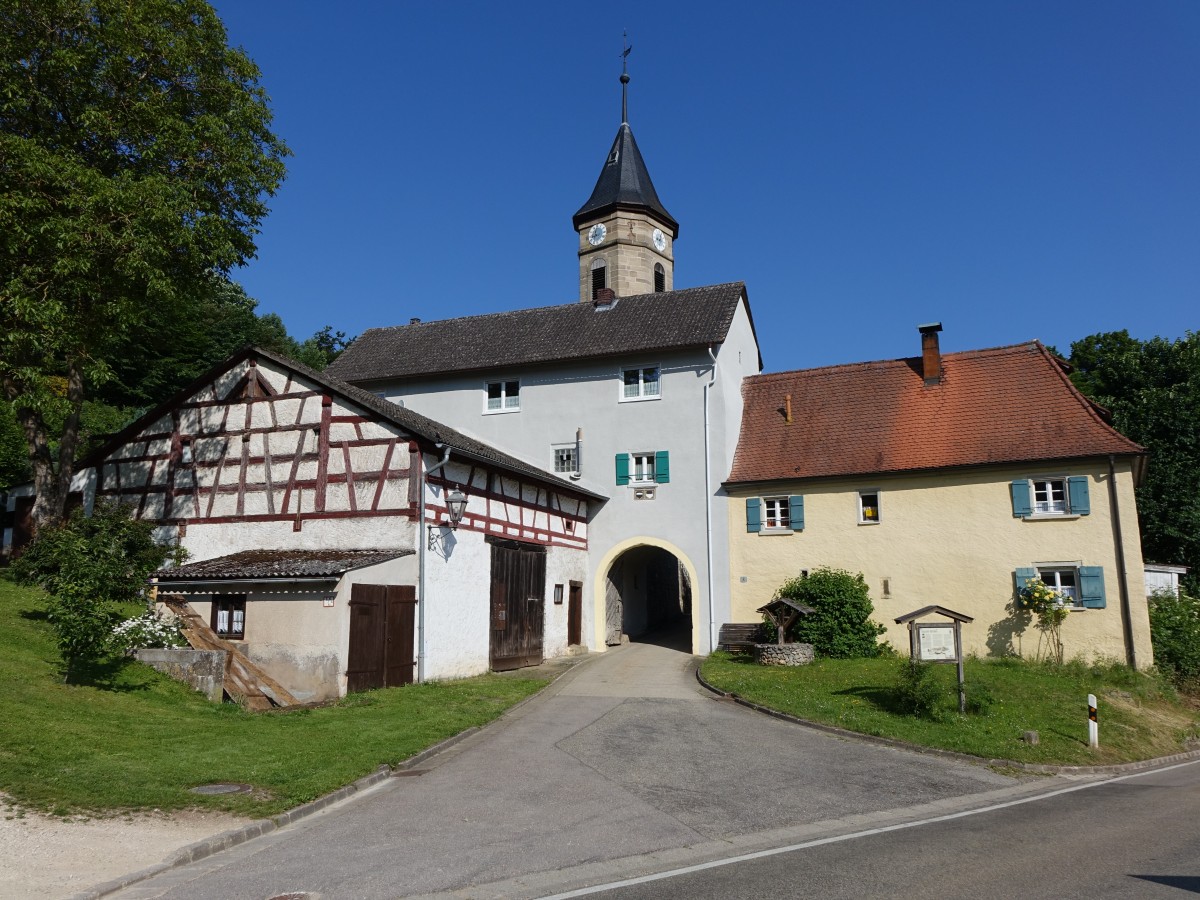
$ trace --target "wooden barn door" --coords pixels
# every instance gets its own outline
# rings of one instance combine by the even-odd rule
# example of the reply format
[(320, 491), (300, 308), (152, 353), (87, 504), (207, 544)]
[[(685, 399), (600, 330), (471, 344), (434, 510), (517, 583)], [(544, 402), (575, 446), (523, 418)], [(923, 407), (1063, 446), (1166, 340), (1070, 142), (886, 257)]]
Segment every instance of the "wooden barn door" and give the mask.
[(347, 692), (355, 692), (412, 683), (415, 663), (414, 652), (415, 586), (354, 584), (352, 588), (350, 606), (350, 639), (347, 675)]
[(488, 538), (491, 548), (491, 613), (490, 668), (499, 671), (540, 664), (542, 660), (544, 623), (546, 552), (542, 546)]

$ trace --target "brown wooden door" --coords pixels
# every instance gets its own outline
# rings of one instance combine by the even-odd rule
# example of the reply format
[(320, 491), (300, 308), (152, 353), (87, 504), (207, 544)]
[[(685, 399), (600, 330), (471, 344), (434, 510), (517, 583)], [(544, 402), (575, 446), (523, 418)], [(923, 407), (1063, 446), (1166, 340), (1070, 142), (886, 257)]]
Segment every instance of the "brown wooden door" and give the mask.
[(569, 584), (568, 615), (568, 646), (576, 646), (582, 644), (582, 584), (572, 580)]
[(355, 692), (412, 683), (415, 665), (414, 650), (415, 586), (354, 584), (352, 588), (350, 606), (350, 641), (347, 674), (347, 692)]
[(491, 546), (491, 617), (490, 668), (500, 671), (541, 664), (543, 651), (546, 553), (542, 546), (489, 538)]

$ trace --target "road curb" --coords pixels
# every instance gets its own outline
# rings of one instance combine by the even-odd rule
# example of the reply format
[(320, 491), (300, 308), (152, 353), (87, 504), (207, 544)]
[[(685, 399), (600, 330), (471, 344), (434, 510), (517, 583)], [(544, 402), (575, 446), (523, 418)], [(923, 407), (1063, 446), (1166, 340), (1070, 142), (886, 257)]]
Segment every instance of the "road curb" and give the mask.
[(754, 703), (735, 694), (721, 690), (705, 680), (700, 671), (699, 661), (694, 661), (696, 679), (706, 689), (722, 698), (766, 715), (839, 737), (972, 764), (1000, 768), (1009, 768), (1034, 774), (1053, 775), (1119, 775), (1182, 762), (1200, 759), (1200, 749), (1149, 759), (1120, 764), (1092, 766), (1036, 764), (997, 758), (991, 759), (963, 753), (922, 746), (895, 739), (864, 734), (798, 717)]
[(424, 762), (482, 731), (497, 726), (526, 705), (543, 696), (565, 676), (577, 670), (594, 656), (588, 653), (550, 679), (545, 687), (510, 707), (494, 720), (482, 726), (472, 726), (421, 751), (394, 766), (382, 765), (374, 772), (328, 794), (270, 818), (258, 820), (182, 847), (168, 860), (97, 885), (69, 896), (68, 900), (96, 900), (174, 868), (204, 859), (308, 817), (334, 804), (352, 797)]

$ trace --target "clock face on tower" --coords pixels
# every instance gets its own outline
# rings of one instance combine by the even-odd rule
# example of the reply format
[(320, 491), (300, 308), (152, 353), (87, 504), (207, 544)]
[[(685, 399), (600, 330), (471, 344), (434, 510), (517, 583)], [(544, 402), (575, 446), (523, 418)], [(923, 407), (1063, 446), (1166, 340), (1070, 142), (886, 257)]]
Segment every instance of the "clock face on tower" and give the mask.
[(600, 222), (591, 227), (588, 233), (588, 240), (591, 245), (596, 246), (600, 244), (605, 238), (607, 231), (606, 226)]
[(666, 245), (666, 238), (663, 232), (659, 228), (654, 228), (652, 235), (652, 240), (655, 247), (659, 252), (664, 252)]

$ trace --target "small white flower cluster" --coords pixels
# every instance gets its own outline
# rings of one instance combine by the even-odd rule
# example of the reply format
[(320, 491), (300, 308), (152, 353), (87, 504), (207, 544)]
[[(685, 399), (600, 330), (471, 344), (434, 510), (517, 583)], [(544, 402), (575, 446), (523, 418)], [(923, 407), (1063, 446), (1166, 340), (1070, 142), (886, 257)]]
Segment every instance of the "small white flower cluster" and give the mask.
[(122, 621), (113, 630), (112, 639), (116, 649), (127, 652), (139, 649), (185, 647), (187, 643), (182, 634), (182, 623), (178, 618), (161, 616), (155, 611), (148, 611), (142, 615)]

